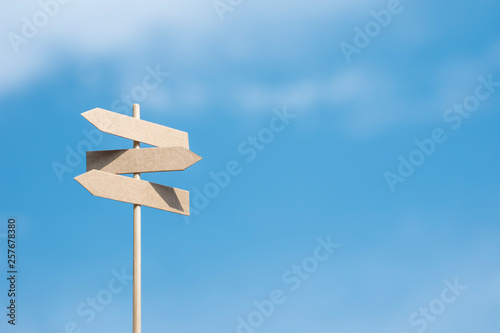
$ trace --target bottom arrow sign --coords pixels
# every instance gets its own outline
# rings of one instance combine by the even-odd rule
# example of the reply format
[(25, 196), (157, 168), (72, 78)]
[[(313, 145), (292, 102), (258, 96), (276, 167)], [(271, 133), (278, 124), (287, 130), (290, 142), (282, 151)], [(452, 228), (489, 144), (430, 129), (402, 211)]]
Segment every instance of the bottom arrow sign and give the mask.
[(176, 213), (185, 215), (189, 215), (189, 192), (187, 191), (127, 177), (121, 176), (98, 170), (92, 170), (74, 178), (93, 195), (114, 200), (146, 206)]

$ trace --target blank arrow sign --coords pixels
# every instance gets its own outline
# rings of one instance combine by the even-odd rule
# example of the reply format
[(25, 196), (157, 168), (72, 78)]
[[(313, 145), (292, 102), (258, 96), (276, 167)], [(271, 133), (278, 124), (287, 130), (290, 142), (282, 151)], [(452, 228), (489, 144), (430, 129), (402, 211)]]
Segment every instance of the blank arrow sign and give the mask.
[(160, 147), (175, 147), (180, 146), (189, 149), (188, 133), (164, 126), (150, 122), (127, 116), (100, 108), (96, 108), (81, 114), (84, 117), (101, 131), (129, 139)]
[(201, 160), (200, 156), (183, 147), (160, 147), (156, 148), (133, 149), (123, 150), (93, 151), (87, 151), (87, 172), (94, 169), (116, 174), (139, 173), (173, 171), (181, 171)]
[(93, 195), (114, 200), (146, 206), (185, 215), (189, 215), (189, 192), (187, 191), (131, 178), (125, 176), (121, 176), (98, 170), (92, 170), (74, 178)]

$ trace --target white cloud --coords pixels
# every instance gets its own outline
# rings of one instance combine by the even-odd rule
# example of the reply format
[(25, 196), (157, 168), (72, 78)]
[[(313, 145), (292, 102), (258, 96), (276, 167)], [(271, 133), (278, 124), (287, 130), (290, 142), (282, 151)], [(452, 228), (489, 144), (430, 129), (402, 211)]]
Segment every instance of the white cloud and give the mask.
[[(132, 2), (124, 1), (73, 0), (59, 11), (28, 45), (22, 45), (20, 54), (14, 54), (7, 38), (1, 39), (0, 68), (2, 79), (0, 83), (0, 97), (10, 90), (25, 86), (57, 70), (61, 56), (69, 56), (79, 63), (96, 64), (112, 60), (120, 74), (121, 89), (126, 92), (143, 78), (145, 65), (153, 66), (161, 62), (162, 69), (173, 72), (165, 84), (151, 94), (145, 102), (158, 109), (192, 111), (203, 108), (206, 103), (215, 103), (222, 98), (236, 104), (238, 112), (252, 116), (257, 111), (285, 105), (304, 111), (321, 106), (321, 111), (341, 114), (341, 128), (354, 135), (372, 135), (396, 123), (434, 121), (439, 118), (452, 99), (461, 97), (470, 83), (468, 78), (486, 73), (481, 69), (496, 68), (500, 47), (496, 47), (480, 56), (458, 59), (430, 69), (432, 95), (412, 100), (408, 98), (415, 80), (401, 75), (395, 70), (377, 68), (377, 63), (364, 64), (361, 58), (349, 66), (332, 62), (331, 74), (309, 75), (304, 68), (293, 74), (287, 82), (270, 82), (263, 76), (244, 75), (248, 72), (231, 72), (235, 68), (240, 71), (248, 61), (254, 65), (256, 60), (264, 64), (263, 72), (275, 61), (278, 67), (284, 63), (286, 67), (299, 65), (301, 58), (290, 52), (296, 51), (303, 52), (316, 30), (307, 28), (319, 20), (331, 20), (335, 26), (351, 29), (352, 25), (360, 25), (368, 18), (370, 10), (379, 8), (388, 1), (338, 1), (314, 0), (309, 2), (280, 0), (272, 2), (244, 0), (223, 22), (219, 20), (210, 0)], [(5, 36), (10, 32), (20, 33), (23, 16), (30, 18), (41, 8), (37, 1), (8, 2), (0, 15), (2, 21), (1, 34)], [(268, 51), (260, 49), (265, 42), (255, 42), (260, 36), (264, 37), (269, 29), (290, 30), (281, 39), (273, 41), (273, 51), (283, 49), (283, 59), (268, 59)], [(414, 31), (415, 20), (403, 20), (390, 27), (406, 32), (399, 37), (421, 46), (428, 31), (419, 34), (419, 38), (407, 38), (408, 30)], [(220, 75), (222, 79), (233, 83), (222, 92), (217, 87), (209, 86), (199, 74), (200, 69), (211, 71), (210, 76)], [(339, 42), (337, 32), (332, 31), (330, 40), (333, 46)], [(317, 44), (328, 42), (328, 33), (323, 33)], [(222, 51), (226, 58), (219, 58)]]
[[(34, 14), (42, 12), (41, 3), (54, 3), (55, 0), (28, 1), (3, 3), (0, 19), (2, 23), (0, 34), (5, 37), (0, 40), (0, 70), (3, 79), (0, 85), (0, 95), (11, 89), (30, 82), (57, 68), (58, 54), (62, 52), (76, 58), (95, 58), (97, 63), (101, 57), (113, 57), (117, 59), (125, 59), (130, 64), (135, 56), (146, 57), (145, 52), (151, 52), (151, 46), (144, 50), (149, 43), (156, 43), (160, 40), (168, 45), (174, 55), (181, 49), (202, 58), (205, 44), (210, 38), (219, 39), (218, 34), (223, 31), (230, 32), (237, 27), (259, 27), (263, 20), (267, 20), (271, 23), (282, 24), (286, 21), (293, 22), (301, 18), (306, 19), (320, 15), (330, 15), (332, 20), (338, 18), (348, 11), (356, 10), (352, 1), (338, 1), (314, 0), (309, 2), (284, 0), (268, 2), (245, 1), (233, 11), (227, 13), (228, 19), (223, 22), (219, 20), (210, 0), (136, 1), (110, 1), (88, 0), (82, 1), (72, 0), (58, 8), (51, 7), (54, 14), (27, 44), (19, 45), (20, 52), (16, 55), (8, 38), (9, 33), (21, 34), (24, 17), (32, 22)], [(356, 4), (366, 3), (358, 0)], [(226, 42), (231, 45), (231, 39)]]

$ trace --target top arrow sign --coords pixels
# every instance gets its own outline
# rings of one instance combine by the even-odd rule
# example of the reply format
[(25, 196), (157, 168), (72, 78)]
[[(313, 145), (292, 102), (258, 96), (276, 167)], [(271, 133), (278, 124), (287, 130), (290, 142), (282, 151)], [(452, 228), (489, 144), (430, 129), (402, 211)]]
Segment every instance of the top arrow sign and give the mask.
[(180, 146), (189, 149), (188, 133), (150, 122), (134, 118), (100, 108), (96, 108), (81, 114), (84, 117), (101, 131), (129, 139), (160, 147), (171, 147)]

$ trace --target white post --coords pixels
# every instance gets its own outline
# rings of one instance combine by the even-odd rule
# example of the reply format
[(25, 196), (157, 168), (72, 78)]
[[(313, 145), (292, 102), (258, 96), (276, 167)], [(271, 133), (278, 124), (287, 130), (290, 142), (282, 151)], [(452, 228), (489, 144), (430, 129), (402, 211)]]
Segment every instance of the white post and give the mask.
[[(133, 333), (141, 333), (141, 205), (134, 204), (133, 213), (133, 256)], [(137, 104), (133, 104), (133, 117), (139, 119), (140, 119), (140, 106)], [(134, 140), (133, 145), (134, 149), (140, 149), (140, 142)], [(132, 176), (136, 179), (140, 179), (140, 173), (136, 173)]]

